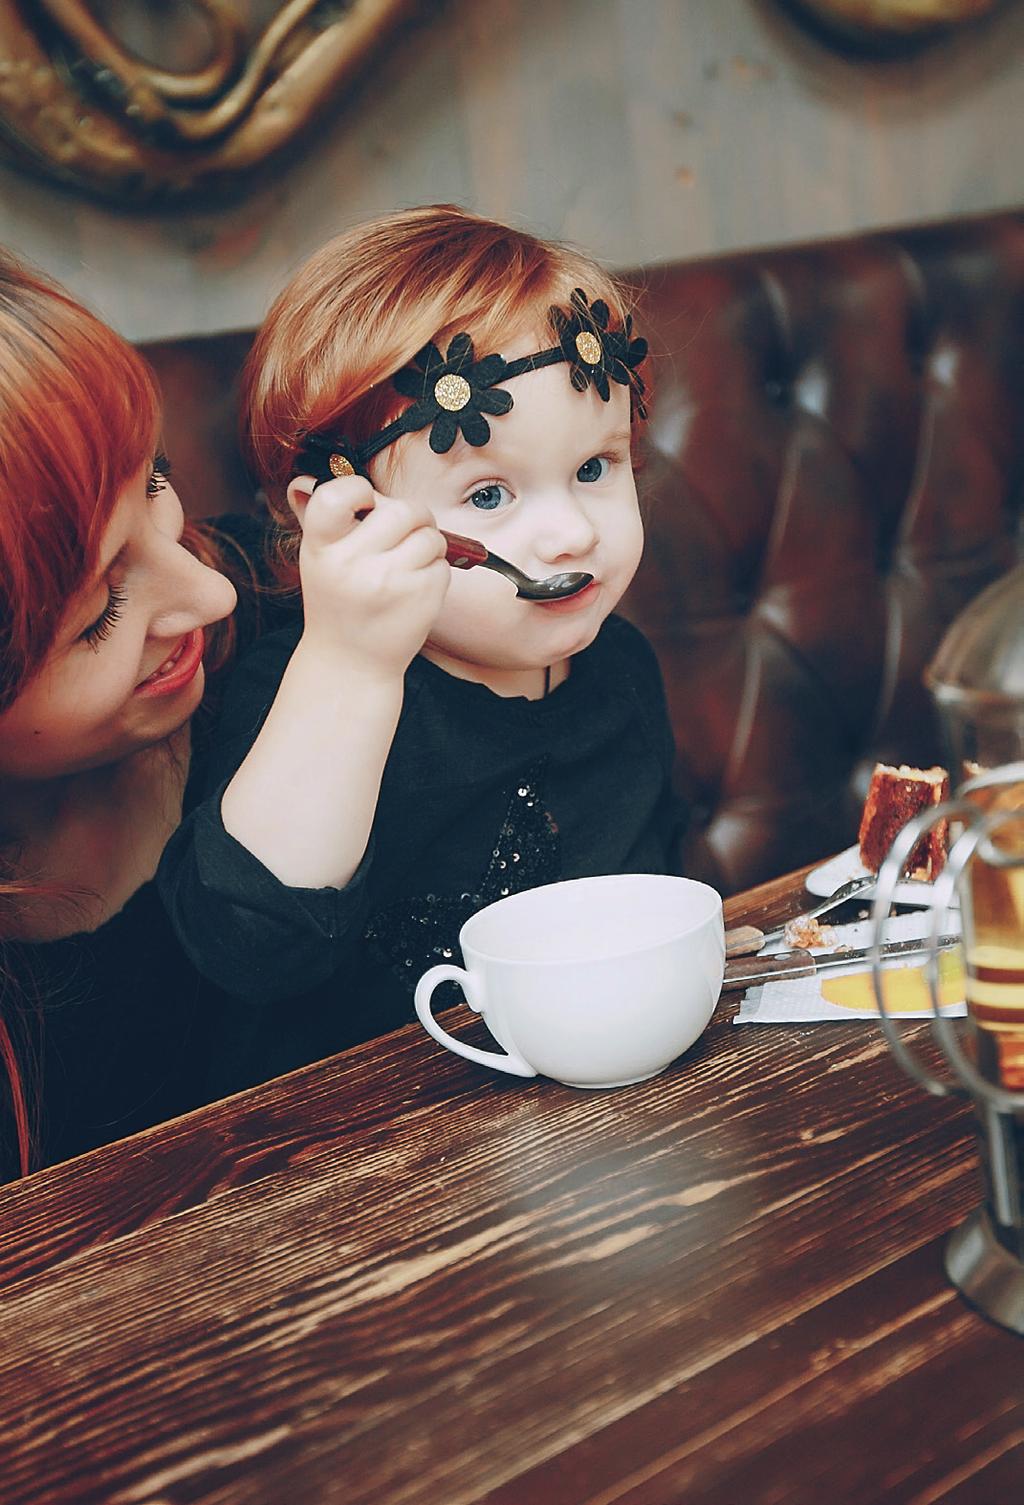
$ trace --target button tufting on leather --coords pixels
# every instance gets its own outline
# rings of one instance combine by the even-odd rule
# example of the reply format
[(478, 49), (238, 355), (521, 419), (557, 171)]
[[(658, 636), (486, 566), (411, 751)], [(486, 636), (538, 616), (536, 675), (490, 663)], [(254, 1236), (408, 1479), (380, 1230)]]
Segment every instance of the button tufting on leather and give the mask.
[[(643, 564), (623, 607), (646, 631), (662, 662), (677, 747), (678, 788), (695, 792), (697, 811), (684, 864), (727, 892), (775, 875), (852, 842), (867, 766), (874, 756), (932, 762), (942, 753), (921, 673), (946, 625), (965, 602), (1012, 561), (1022, 510), (1024, 423), (1020, 308), (1024, 305), (1024, 214), (1017, 213), (763, 253), (754, 251), (638, 272), (638, 330), (652, 340), (656, 386), (648, 464), (642, 479), (647, 540)], [(149, 346), (167, 395), (167, 446), (186, 485), (209, 515), (235, 510), (249, 492), (234, 440), (235, 404), (232, 385), (252, 335), (232, 333)]]
[(1024, 294), (1024, 214), (671, 266), (647, 278), (638, 321), (687, 390), (688, 423), (672, 464), (652, 474), (645, 558), (623, 608), (648, 634), (663, 664), (676, 739), (679, 788), (699, 791), (687, 861), (727, 892), (770, 877), (853, 842), (868, 757), (877, 748), (900, 760), (932, 763), (942, 757), (936, 719), (920, 677), (943, 631), (960, 607), (1011, 563), (1022, 498), (1013, 478), (1024, 471), (1024, 410), (1019, 311)]

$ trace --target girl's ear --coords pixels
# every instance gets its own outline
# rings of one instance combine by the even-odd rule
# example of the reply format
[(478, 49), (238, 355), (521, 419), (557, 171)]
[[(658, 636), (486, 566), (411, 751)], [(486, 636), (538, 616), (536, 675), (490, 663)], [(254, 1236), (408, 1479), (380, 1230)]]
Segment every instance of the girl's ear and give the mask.
[(306, 475), (300, 475), (291, 480), (287, 489), (287, 499), (293, 513), (301, 526), (303, 522), (303, 518), (311, 495), (318, 483), (314, 477)]

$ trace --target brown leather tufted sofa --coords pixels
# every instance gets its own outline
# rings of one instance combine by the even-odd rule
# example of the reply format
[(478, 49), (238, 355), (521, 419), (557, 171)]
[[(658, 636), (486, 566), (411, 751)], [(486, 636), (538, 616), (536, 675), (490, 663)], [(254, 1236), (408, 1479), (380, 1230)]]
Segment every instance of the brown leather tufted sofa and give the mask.
[[(633, 274), (642, 300), (637, 321), (653, 343), (655, 396), (642, 475), (648, 530), (646, 557), (623, 609), (647, 631), (662, 662), (676, 735), (678, 786), (694, 808), (685, 869), (731, 892), (850, 844), (871, 768), (877, 759), (929, 764), (942, 755), (937, 727), (920, 675), (944, 629), (962, 606), (1017, 558), (1024, 506), (1024, 215), (1020, 213), (658, 267)], [(234, 378), (251, 336), (238, 333), (148, 346), (168, 397), (167, 440), (181, 490), (197, 516), (245, 506), (250, 492), (234, 446)]]

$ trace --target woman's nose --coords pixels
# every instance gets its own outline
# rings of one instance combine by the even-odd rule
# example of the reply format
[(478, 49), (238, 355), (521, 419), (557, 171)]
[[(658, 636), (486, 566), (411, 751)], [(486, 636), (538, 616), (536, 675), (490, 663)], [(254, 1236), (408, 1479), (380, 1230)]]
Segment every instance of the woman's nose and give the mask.
[(540, 561), (553, 564), (569, 559), (582, 559), (593, 549), (598, 539), (598, 533), (589, 515), (576, 499), (566, 496), (546, 500), (542, 507), (542, 520), (535, 539), (535, 551)]
[(181, 544), (175, 543), (173, 559), (165, 560), (163, 576), (160, 582), (158, 603), (149, 624), (149, 636), (161, 638), (171, 638), (183, 635), (199, 627), (205, 627), (230, 615), (236, 606), (237, 596), (232, 583), (219, 571), (205, 564)]

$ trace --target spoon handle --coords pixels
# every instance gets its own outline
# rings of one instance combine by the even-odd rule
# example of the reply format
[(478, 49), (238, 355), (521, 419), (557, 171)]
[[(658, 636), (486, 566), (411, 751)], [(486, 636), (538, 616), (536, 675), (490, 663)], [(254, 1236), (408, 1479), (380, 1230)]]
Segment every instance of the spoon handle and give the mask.
[(471, 538), (442, 530), (442, 535), (447, 541), (447, 562), (454, 568), (467, 569), (486, 562), (490, 553), (483, 544)]

